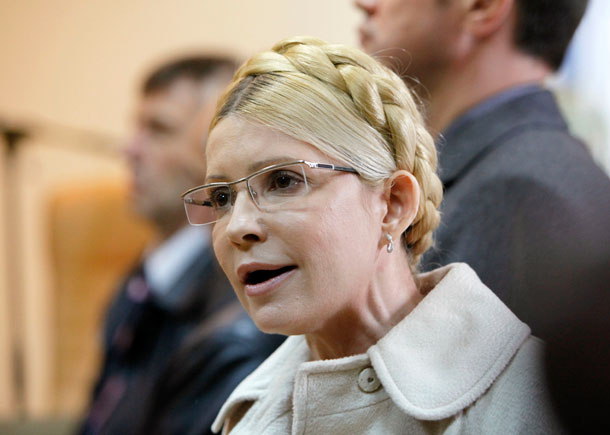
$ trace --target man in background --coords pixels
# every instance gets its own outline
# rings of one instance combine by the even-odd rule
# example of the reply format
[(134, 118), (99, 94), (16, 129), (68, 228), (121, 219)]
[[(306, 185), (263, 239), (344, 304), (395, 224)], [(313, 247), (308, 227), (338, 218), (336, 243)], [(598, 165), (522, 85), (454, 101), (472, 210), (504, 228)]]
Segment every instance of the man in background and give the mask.
[(357, 4), (367, 15), (361, 30), (361, 40), (366, 51), (376, 55), (409, 77), (423, 99), (429, 128), (437, 137), (440, 173), (445, 188), (442, 222), (436, 234), (436, 249), (424, 258), (423, 269), (458, 261), (468, 262), (489, 287), (538, 335), (544, 334), (546, 309), (534, 303), (539, 287), (552, 276), (566, 272), (555, 268), (547, 253), (540, 252), (539, 245), (560, 249), (567, 242), (578, 240), (599, 247), (607, 240), (610, 199), (610, 180), (594, 162), (585, 146), (571, 136), (552, 96), (541, 84), (561, 64), (565, 51), (586, 7), (585, 0), (357, 0)]
[(125, 151), (131, 175), (131, 202), (135, 211), (154, 225), (158, 231), (158, 239), (147, 249), (138, 265), (125, 279), (107, 312), (103, 336), (104, 362), (93, 395), (91, 406), (82, 427), (83, 434), (181, 433), (208, 433), (213, 419), (224, 401), (234, 387), (275, 349), (281, 339), (260, 333), (241, 308), (228, 282), (216, 262), (211, 248), (209, 227), (189, 227), (180, 196), (187, 189), (202, 184), (205, 177), (204, 142), (219, 93), (230, 81), (236, 65), (232, 59), (210, 56), (194, 56), (173, 61), (153, 71), (143, 84), (137, 107), (134, 129)]
[[(587, 341), (601, 340), (608, 344), (608, 331), (599, 326), (608, 322), (595, 316), (608, 306), (608, 292), (599, 288), (607, 283), (610, 240), (610, 179), (593, 161), (586, 147), (570, 134), (551, 93), (544, 89), (542, 82), (560, 66), (569, 42), (585, 10), (587, 0), (355, 0), (367, 17), (359, 30), (363, 47), (406, 76), (407, 83), (416, 88), (424, 103), (429, 129), (436, 135), (441, 179), (445, 187), (442, 222), (436, 234), (436, 249), (424, 258), (423, 269), (458, 261), (468, 262), (484, 281), (536, 335), (565, 346), (553, 348), (551, 365), (570, 367), (569, 371), (551, 370), (574, 413), (582, 412), (580, 429), (588, 414), (604, 415), (599, 406), (609, 402), (606, 388), (570, 390), (570, 384), (595, 385), (601, 375), (608, 386), (607, 366), (610, 353), (604, 346), (578, 347), (587, 330)], [(564, 341), (567, 324), (578, 330)], [(581, 349), (588, 359), (576, 364)], [(583, 322), (591, 313), (592, 323), (584, 327)], [(596, 311), (569, 312), (577, 307)]]

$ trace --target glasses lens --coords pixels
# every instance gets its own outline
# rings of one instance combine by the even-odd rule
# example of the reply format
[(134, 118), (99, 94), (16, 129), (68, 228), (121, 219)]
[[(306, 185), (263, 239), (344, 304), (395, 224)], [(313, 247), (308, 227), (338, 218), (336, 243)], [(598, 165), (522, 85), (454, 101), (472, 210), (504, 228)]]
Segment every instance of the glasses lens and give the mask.
[(294, 164), (271, 169), (260, 174), (250, 179), (249, 185), (253, 199), (260, 207), (270, 206), (285, 203), (302, 196), (306, 194), (308, 190), (308, 185), (303, 164)]
[(213, 187), (195, 190), (184, 197), (185, 209), (190, 225), (203, 225), (215, 222), (219, 216), (218, 212), (219, 208), (216, 204), (226, 202), (230, 205), (230, 189), (225, 185), (220, 187)]
[[(269, 169), (249, 179), (248, 186), (252, 199), (261, 208), (279, 205), (303, 196), (308, 192), (308, 185), (303, 164), (292, 164)], [(215, 222), (230, 212), (233, 205), (233, 191), (229, 185), (215, 185), (195, 190), (184, 196), (185, 209), (190, 225), (205, 225)]]

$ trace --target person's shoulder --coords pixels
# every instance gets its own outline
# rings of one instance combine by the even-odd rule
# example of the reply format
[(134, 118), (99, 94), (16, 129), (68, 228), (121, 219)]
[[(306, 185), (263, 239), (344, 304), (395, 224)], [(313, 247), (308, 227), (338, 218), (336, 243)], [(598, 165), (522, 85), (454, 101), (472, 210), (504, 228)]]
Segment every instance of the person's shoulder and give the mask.
[(597, 166), (586, 144), (571, 134), (567, 129), (553, 128), (542, 126), (537, 126), (534, 122), (532, 127), (517, 130), (490, 151), (488, 158), (496, 160), (501, 167), (511, 168), (515, 171), (530, 171), (544, 174), (546, 169), (559, 169), (564, 170), (576, 167), (592, 167)]
[(553, 407), (547, 386), (544, 365), (544, 342), (536, 337), (530, 336), (522, 345), (509, 364), (490, 389), (486, 396), (490, 412), (483, 417), (483, 424), (489, 428), (502, 424), (506, 427), (512, 427), (514, 432), (508, 431), (504, 433), (549, 433), (558, 434), (564, 431)]
[(229, 321), (210, 330), (195, 330), (186, 339), (179, 352), (183, 355), (188, 354), (189, 365), (208, 368), (216, 367), (220, 368), (235, 364), (253, 364), (257, 365), (266, 358), (285, 340), (285, 336), (266, 334), (259, 330), (244, 310), (240, 309), (238, 313)]
[(281, 343), (286, 337), (266, 334), (258, 330), (244, 312), (226, 324), (209, 330), (203, 329), (194, 330), (185, 339), (168, 364), (164, 381), (169, 390), (179, 390), (179, 386), (184, 385), (198, 386), (200, 390), (230, 386), (227, 395), (237, 384), (241, 380), (267, 358)]
[(502, 374), (497, 380), (496, 384), (492, 386), (493, 394), (497, 395), (501, 402), (506, 402), (523, 409), (519, 411), (525, 418), (529, 418), (533, 421), (538, 421), (541, 427), (552, 426), (557, 423), (555, 414), (551, 406), (550, 397), (548, 393), (544, 366), (545, 344), (542, 340), (531, 335), (522, 345)]
[[(544, 341), (534, 336), (530, 336), (523, 343), (500, 378), (505, 378), (504, 382), (513, 385), (516, 390), (524, 388), (537, 388), (543, 384), (544, 375), (542, 376), (544, 372), (543, 364), (545, 348)], [(519, 382), (513, 382), (511, 378), (520, 378)], [(531, 382), (532, 378), (536, 382)]]
[[(550, 106), (548, 111), (524, 110), (523, 116), (524, 120), (521, 124), (515, 124), (502, 135), (496, 138), (489, 146), (489, 150), (482, 160), (495, 167), (497, 176), (518, 176), (545, 181), (551, 180), (553, 182), (579, 175), (579, 180), (571, 180), (578, 182), (585, 183), (595, 180), (603, 180), (605, 173), (595, 162), (588, 145), (572, 134), (565, 123), (562, 115), (554, 102), (549, 95), (549, 100), (545, 105)], [(498, 119), (494, 122), (502, 123), (502, 119)]]
[(545, 170), (555, 168), (562, 170), (576, 166), (589, 168), (596, 165), (586, 144), (572, 135), (551, 93), (542, 88), (501, 105), (489, 114), (482, 116), (474, 122), (478, 136), (470, 136), (473, 141), (485, 141), (486, 145), (480, 162), (493, 162), (499, 175), (506, 173), (534, 173), (545, 174)]
[(245, 311), (239, 315), (235, 321), (215, 331), (210, 339), (221, 345), (226, 346), (230, 344), (236, 344), (246, 349), (257, 348), (269, 348), (274, 349), (285, 340), (285, 336), (273, 334), (267, 334), (259, 330), (259, 329)]
[(610, 195), (610, 179), (595, 162), (590, 151), (584, 143), (571, 134), (550, 92), (541, 90), (510, 101), (485, 114), (474, 119), (467, 125), (449, 129), (445, 147), (441, 146), (440, 159), (441, 173), (447, 171), (446, 178), (451, 179), (448, 196), (458, 197), (480, 195), (484, 198), (497, 195), (528, 196), (537, 192), (557, 191), (561, 195), (583, 195), (589, 198), (596, 194)]
[(498, 197), (497, 195), (516, 201), (533, 198), (541, 204), (547, 202), (559, 202), (568, 206), (572, 202), (576, 202), (575, 207), (580, 208), (583, 201), (587, 202), (606, 199), (610, 201), (610, 179), (595, 162), (584, 144), (565, 131), (558, 130), (548, 131), (531, 130), (513, 136), (500, 145), (493, 148), (476, 163), (463, 181), (468, 190), (475, 190), (477, 194)]
[(545, 380), (544, 365), (544, 342), (536, 337), (530, 336), (521, 346), (501, 375), (497, 378), (488, 391), (474, 406), (470, 413), (470, 417), (483, 432), (492, 433), (500, 429), (504, 433), (558, 434), (563, 433), (563, 429), (553, 408)]

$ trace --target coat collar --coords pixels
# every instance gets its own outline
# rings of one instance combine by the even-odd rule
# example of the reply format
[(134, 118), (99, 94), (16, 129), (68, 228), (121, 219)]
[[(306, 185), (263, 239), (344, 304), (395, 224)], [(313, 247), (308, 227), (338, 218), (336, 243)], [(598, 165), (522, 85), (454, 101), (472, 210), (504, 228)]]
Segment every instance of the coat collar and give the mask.
[(308, 362), (310, 354), (303, 336), (290, 337), (267, 360), (239, 385), (223, 406), (212, 427), (216, 431), (220, 430), (225, 420), (237, 410), (243, 402), (262, 400), (270, 394), (285, 408), (273, 410), (276, 415), (288, 411), (295, 377), (305, 371), (315, 372), (339, 370), (359, 364), (371, 364), (392, 400), (406, 414), (422, 420), (439, 420), (456, 414), (477, 400), (490, 386), (507, 365), (530, 333), (529, 328), (516, 317), (478, 278), (473, 270), (465, 264), (456, 263), (418, 276), (433, 288), (417, 307), (365, 354), (334, 360)]
[(444, 185), (448, 185), (481, 156), (492, 148), (499, 145), (510, 136), (533, 128), (540, 129), (568, 129), (560, 113), (553, 96), (550, 92), (535, 84), (520, 88), (508, 90), (476, 106), (455, 120), (443, 133), (437, 141), (437, 147), (439, 154), (440, 177)]
[(519, 348), (530, 334), (530, 329), (523, 323), (481, 282), (474, 271), (468, 265), (457, 263), (420, 275), (420, 279), (437, 283), (434, 288), (413, 311), (367, 352), (384, 387), (396, 405), (407, 414), (422, 420), (437, 420), (451, 416), (470, 405), (484, 393), (508, 364)]

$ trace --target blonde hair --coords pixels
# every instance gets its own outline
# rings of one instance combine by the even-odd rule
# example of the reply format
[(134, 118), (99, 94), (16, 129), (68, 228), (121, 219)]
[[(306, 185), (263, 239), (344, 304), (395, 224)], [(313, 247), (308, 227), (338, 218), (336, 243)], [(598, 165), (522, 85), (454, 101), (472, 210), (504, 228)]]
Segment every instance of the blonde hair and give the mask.
[(399, 169), (405, 169), (414, 175), (420, 186), (420, 202), (418, 211), (412, 224), (403, 234), (404, 245), (411, 257), (412, 268), (417, 265), (420, 257), (433, 243), (432, 234), (440, 220), (438, 208), (442, 198), (442, 185), (436, 173), (437, 158), (433, 140), (427, 131), (415, 100), (402, 80), (394, 73), (369, 56), (359, 50), (309, 37), (296, 37), (280, 41), (271, 50), (257, 54), (240, 67), (228, 89), (220, 100), (211, 128), (224, 118), (232, 115), (273, 128), (283, 133), (313, 145), (322, 152), (355, 168), (365, 182), (371, 185), (381, 184)]

